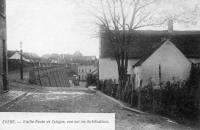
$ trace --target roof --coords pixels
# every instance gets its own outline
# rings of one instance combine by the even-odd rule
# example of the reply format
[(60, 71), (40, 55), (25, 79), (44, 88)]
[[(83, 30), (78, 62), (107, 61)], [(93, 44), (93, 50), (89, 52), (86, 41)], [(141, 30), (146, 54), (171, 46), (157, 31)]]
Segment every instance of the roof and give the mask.
[(137, 62), (135, 62), (137, 63), (133, 65), (133, 67), (140, 66), (145, 60), (146, 62), (146, 58), (147, 59), (159, 48), (168, 40), (163, 40), (165, 41), (160, 42), (160, 44), (159, 44), (155, 47), (150, 50), (152, 51), (148, 51), (150, 52), (145, 54), (147, 55), (145, 55)]
[(8, 57), (10, 57), (16, 53), (17, 51), (8, 50), (7, 53)]
[[(154, 48), (155, 48), (160, 45), (160, 43), (165, 39), (169, 39), (170, 37), (170, 41), (173, 42), (176, 47), (188, 58), (200, 58), (200, 31), (173, 31), (173, 32), (169, 34), (167, 30), (160, 31), (146, 30), (138, 30), (131, 33), (132, 37), (131, 36), (131, 41), (127, 49), (128, 49), (129, 54), (129, 58), (141, 59), (143, 56), (148, 54), (153, 51), (151, 50)], [(103, 33), (101, 36), (100, 56), (100, 58), (114, 58), (114, 54), (113, 51), (111, 43), (110, 45), (106, 34), (107, 33)]]
[[(18, 52), (14, 53), (11, 57), (10, 55), (9, 59), (20, 60), (21, 56), (20, 58), (20, 54), (21, 53)], [(29, 62), (31, 61), (23, 56), (23, 60)]]
[[(27, 52), (24, 52), (23, 55), (24, 59), (25, 59), (33, 61), (38, 61), (40, 57), (36, 54)], [(21, 59), (19, 58), (20, 56), (19, 57), (20, 53), (19, 51), (8, 50), (7, 53), (9, 59)]]

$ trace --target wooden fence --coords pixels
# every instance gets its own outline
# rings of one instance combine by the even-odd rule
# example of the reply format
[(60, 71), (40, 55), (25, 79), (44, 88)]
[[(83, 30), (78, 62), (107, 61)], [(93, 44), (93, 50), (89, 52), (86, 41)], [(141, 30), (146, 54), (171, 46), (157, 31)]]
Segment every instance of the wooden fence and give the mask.
[(30, 71), (29, 72), (29, 82), (35, 84), (45, 87), (45, 86), (48, 87), (70, 87), (69, 79), (71, 79), (71, 77), (69, 77), (69, 72), (68, 74), (69, 70), (65, 67), (61, 66), (55, 66), (51, 67), (41, 67), (35, 68)]

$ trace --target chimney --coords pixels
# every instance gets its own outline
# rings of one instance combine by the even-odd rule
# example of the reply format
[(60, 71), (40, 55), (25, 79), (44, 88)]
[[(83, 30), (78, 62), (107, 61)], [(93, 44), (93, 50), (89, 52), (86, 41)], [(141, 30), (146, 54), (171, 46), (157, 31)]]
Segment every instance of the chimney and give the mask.
[(102, 54), (102, 45), (104, 42), (104, 36), (105, 28), (102, 24), (101, 26), (100, 24), (99, 29), (100, 27), (99, 32), (99, 37), (100, 35), (99, 44), (99, 58), (101, 58)]
[(168, 33), (172, 33), (173, 31), (173, 20), (171, 19), (169, 19), (168, 24)]

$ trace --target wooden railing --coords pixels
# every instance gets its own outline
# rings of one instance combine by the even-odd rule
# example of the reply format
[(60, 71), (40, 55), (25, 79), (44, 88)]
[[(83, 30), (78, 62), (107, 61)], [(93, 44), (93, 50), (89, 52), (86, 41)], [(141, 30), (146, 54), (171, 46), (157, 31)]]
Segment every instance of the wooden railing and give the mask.
[(69, 81), (69, 72), (68, 74), (69, 70), (66, 67), (62, 66), (52, 66), (50, 67), (40, 67), (34, 68), (30, 71), (29, 72), (29, 82), (35, 84), (43, 86), (54, 87), (52, 86), (57, 87), (68, 87), (70, 86)]

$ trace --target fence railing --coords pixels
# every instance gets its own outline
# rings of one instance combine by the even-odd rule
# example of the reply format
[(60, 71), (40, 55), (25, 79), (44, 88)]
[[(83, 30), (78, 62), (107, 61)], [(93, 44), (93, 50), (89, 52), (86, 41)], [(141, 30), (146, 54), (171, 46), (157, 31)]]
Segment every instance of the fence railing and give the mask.
[(68, 87), (70, 86), (69, 79), (70, 79), (69, 75), (69, 71), (66, 67), (62, 66), (53, 66), (49, 67), (40, 67), (34, 68), (30, 71), (29, 72), (29, 82), (35, 84), (43, 86), (53, 87), (51, 86), (58, 87)]

